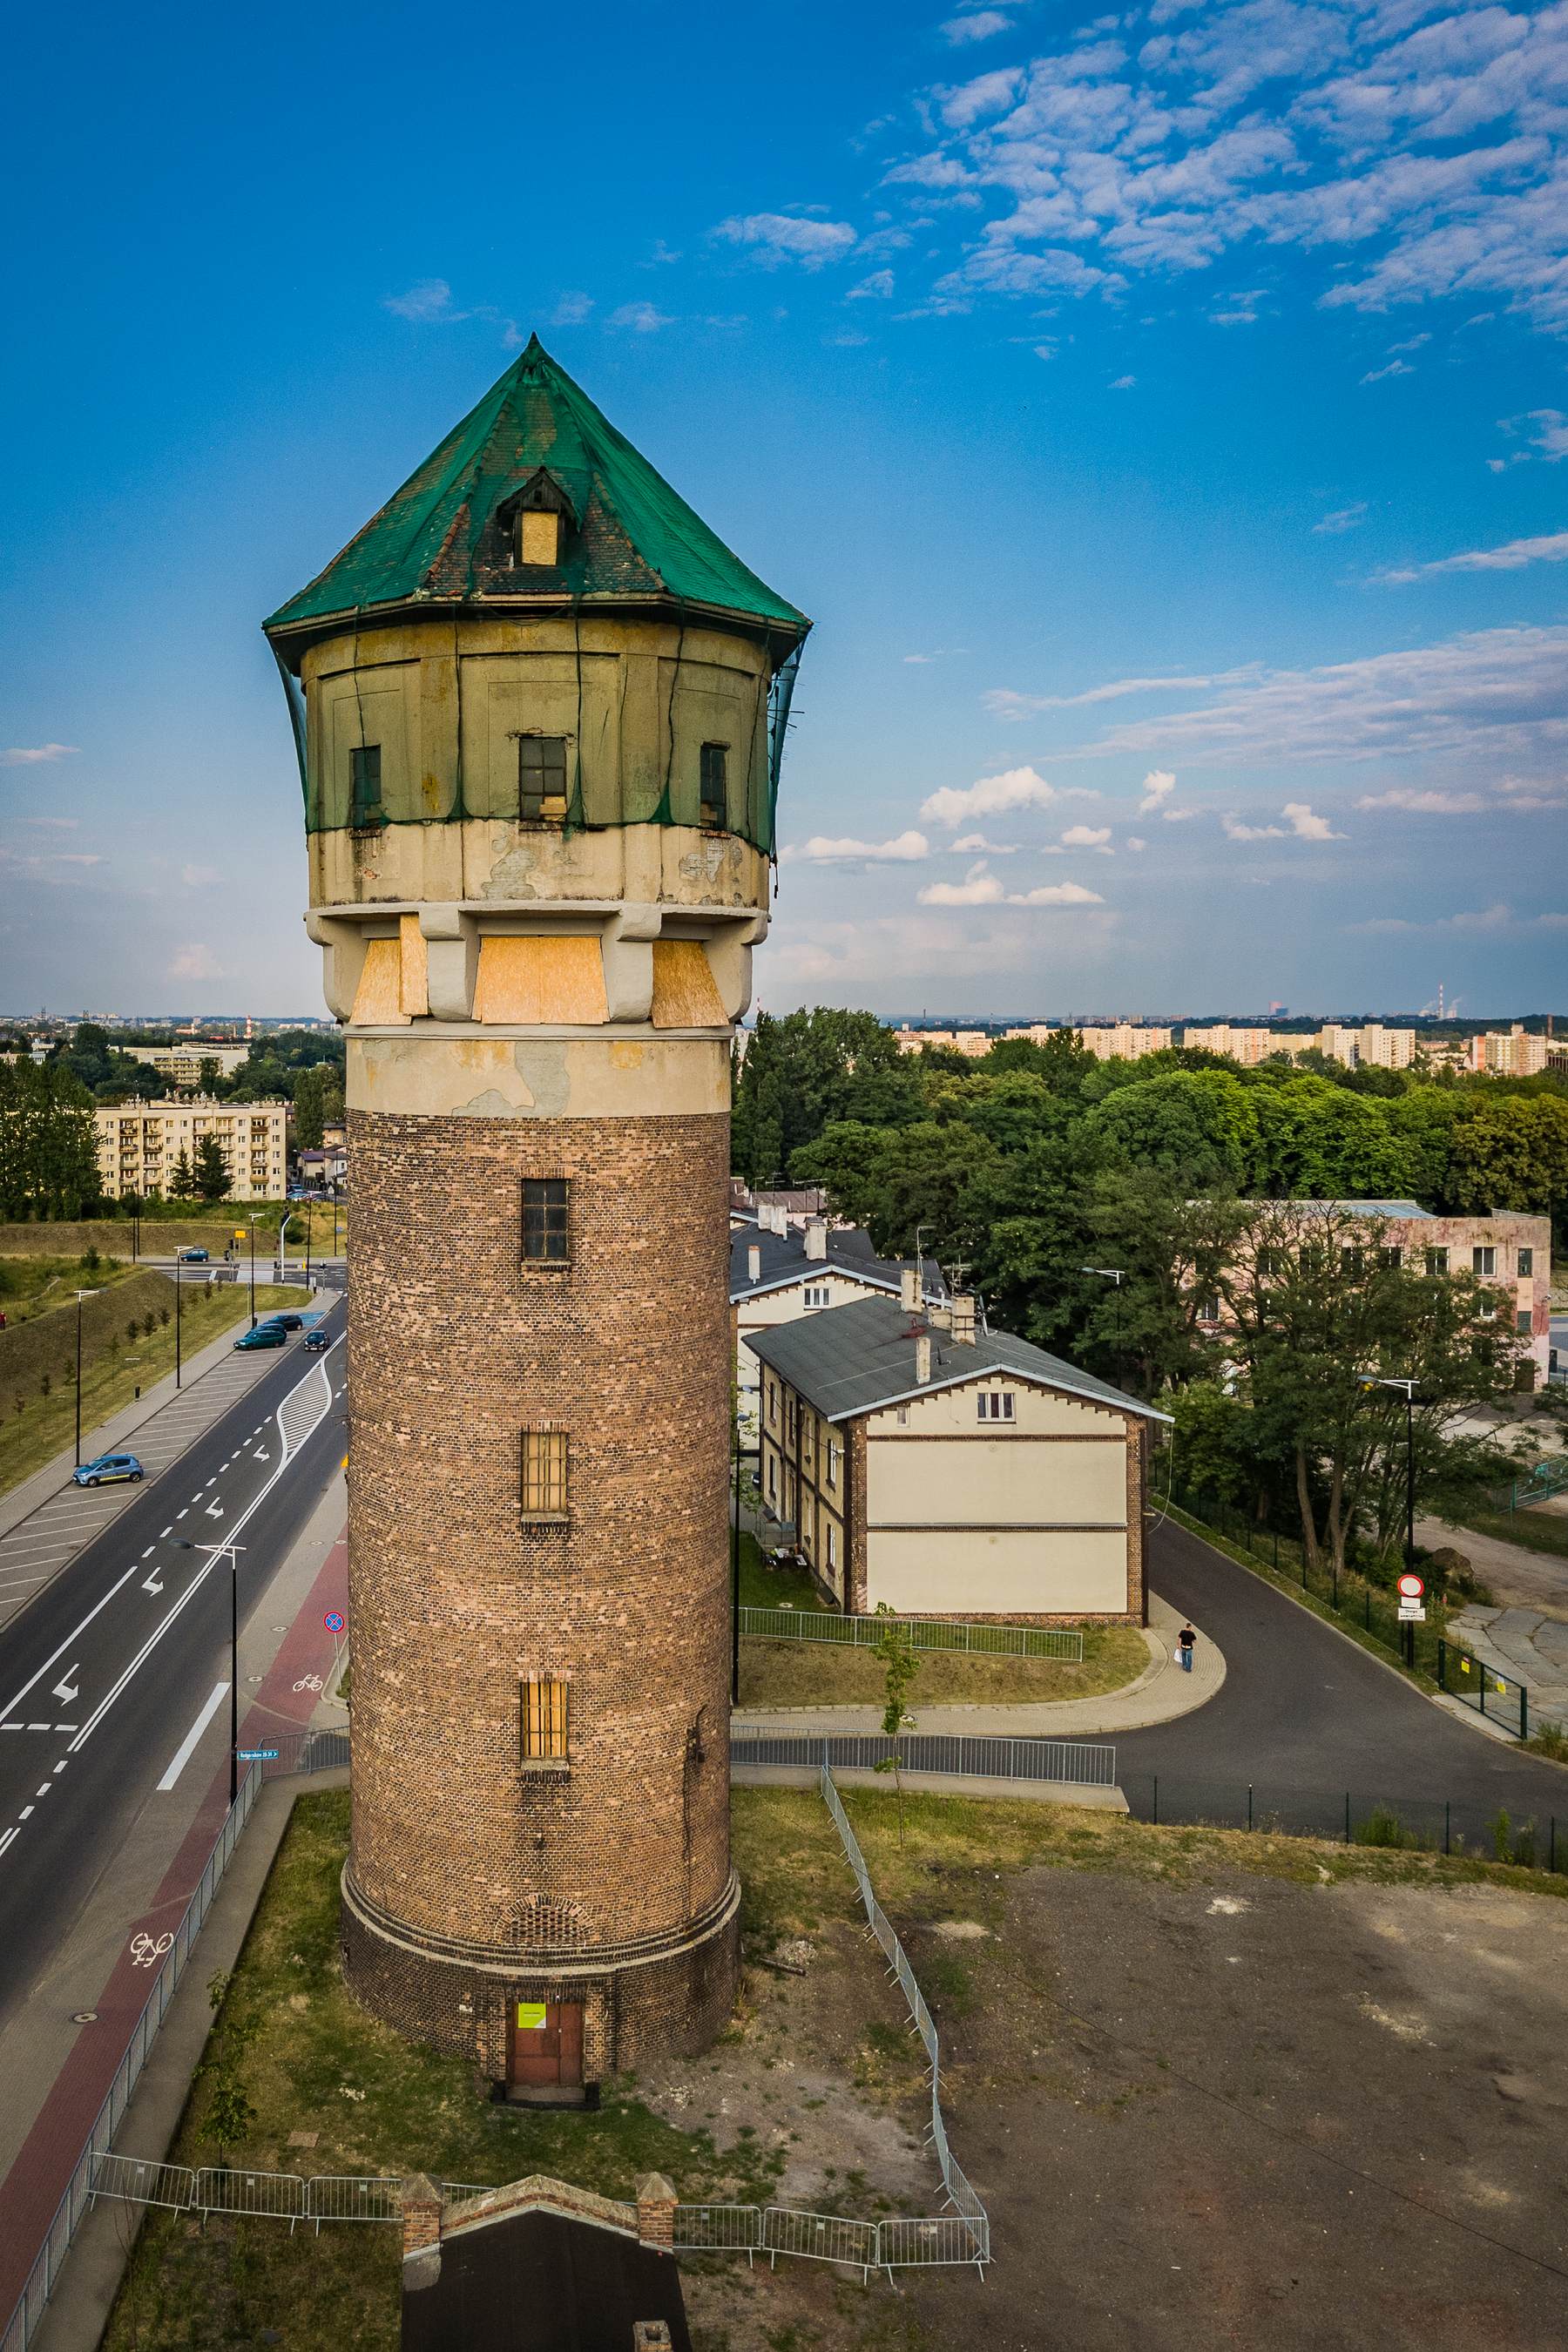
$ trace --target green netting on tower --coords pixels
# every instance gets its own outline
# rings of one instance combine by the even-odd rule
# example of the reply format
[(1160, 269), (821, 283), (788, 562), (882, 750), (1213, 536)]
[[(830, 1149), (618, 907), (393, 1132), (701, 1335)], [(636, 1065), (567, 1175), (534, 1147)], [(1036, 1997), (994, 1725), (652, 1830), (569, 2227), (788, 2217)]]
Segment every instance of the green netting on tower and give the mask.
[[(591, 759), (584, 786), (583, 727), (594, 725), (591, 696), (584, 702), (580, 628), (584, 615), (657, 598), (691, 607), (680, 628), (731, 614), (765, 645), (767, 709), (758, 709), (731, 801), (731, 827), (771, 855), (782, 724), (774, 725), (778, 677), (798, 652), (811, 624), (737, 558), (534, 340), (497, 384), (320, 575), (264, 624), (286, 670), (298, 665), (298, 647), (337, 620), (357, 634), (396, 610), (483, 612), (488, 599), (555, 598), (554, 612), (570, 612), (577, 638), (577, 705), (565, 822), (570, 829), (606, 823), (692, 823), (694, 814), (677, 808), (672, 688), (669, 759), (663, 772), (628, 778), (615, 810), (595, 807)], [(455, 786), (433, 802), (426, 779), (371, 801), (362, 774), (360, 814), (385, 824), (503, 814), (481, 804), (482, 791), (463, 785), (460, 742)], [(308, 829), (354, 823), (353, 779), (310, 780), (300, 743)], [(519, 563), (521, 509), (560, 517), (553, 562)], [(355, 738), (362, 748), (375, 747), (375, 713)], [(460, 702), (464, 665), (454, 644), (454, 688)], [(357, 724), (367, 688), (355, 685)]]

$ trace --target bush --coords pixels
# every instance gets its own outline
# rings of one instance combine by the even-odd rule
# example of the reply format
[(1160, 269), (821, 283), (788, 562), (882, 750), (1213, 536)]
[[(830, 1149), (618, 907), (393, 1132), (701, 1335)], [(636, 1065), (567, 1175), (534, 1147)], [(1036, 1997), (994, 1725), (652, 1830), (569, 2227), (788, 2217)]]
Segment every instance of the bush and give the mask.
[(1354, 1843), (1373, 1847), (1404, 1849), (1417, 1849), (1425, 1843), (1419, 1833), (1403, 1823), (1398, 1814), (1386, 1805), (1379, 1804), (1352, 1831)]

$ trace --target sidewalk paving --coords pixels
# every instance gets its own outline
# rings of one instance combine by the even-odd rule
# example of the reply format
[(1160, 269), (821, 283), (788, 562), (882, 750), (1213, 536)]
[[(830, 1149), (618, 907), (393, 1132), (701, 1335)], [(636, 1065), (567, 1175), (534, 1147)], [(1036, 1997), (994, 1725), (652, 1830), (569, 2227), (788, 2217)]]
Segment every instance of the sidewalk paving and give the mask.
[(1472, 1603), (1450, 1614), (1452, 1629), (1482, 1664), (1528, 1685), (1531, 1716), (1568, 1723), (1568, 1559), (1534, 1551), (1502, 1538), (1429, 1518), (1416, 1521), (1417, 1540), (1430, 1549), (1450, 1547), (1462, 1552), (1496, 1596), (1493, 1603)]
[[(1186, 1674), (1175, 1660), (1176, 1635), (1185, 1620), (1158, 1595), (1150, 1593), (1150, 1624), (1143, 1634), (1151, 1653), (1149, 1664), (1138, 1679), (1116, 1691), (1078, 1700), (994, 1705), (920, 1706), (918, 1680), (910, 1700), (919, 1731), (933, 1734), (1089, 1738), (1169, 1722), (1194, 1711), (1216, 1695), (1225, 1681), (1226, 1661), (1216, 1643), (1200, 1632), (1192, 1671)], [(800, 1732), (874, 1732), (880, 1728), (881, 1708), (868, 1706), (765, 1709), (749, 1706), (736, 1714), (750, 1727)]]
[[(129, 1483), (86, 1490), (73, 1485), (74, 1449), (66, 1448), (0, 1499), (0, 1628), (8, 1622), (123, 1510), (142, 1489)], [(82, 1438), (82, 1459), (132, 1446), (152, 1479), (155, 1479), (278, 1362), (275, 1353), (236, 1354), (232, 1324), (185, 1360), (178, 1390), (172, 1371)], [(334, 1294), (318, 1295), (320, 1312), (333, 1303)]]

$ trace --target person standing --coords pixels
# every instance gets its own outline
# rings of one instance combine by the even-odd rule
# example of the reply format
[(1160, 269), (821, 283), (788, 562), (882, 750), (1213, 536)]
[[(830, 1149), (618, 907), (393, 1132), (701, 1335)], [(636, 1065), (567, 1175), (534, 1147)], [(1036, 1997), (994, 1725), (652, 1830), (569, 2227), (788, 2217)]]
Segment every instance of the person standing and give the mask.
[(1190, 1674), (1193, 1667), (1194, 1651), (1197, 1636), (1194, 1630), (1190, 1624), (1184, 1623), (1178, 1635), (1178, 1646), (1180, 1660), (1183, 1670)]

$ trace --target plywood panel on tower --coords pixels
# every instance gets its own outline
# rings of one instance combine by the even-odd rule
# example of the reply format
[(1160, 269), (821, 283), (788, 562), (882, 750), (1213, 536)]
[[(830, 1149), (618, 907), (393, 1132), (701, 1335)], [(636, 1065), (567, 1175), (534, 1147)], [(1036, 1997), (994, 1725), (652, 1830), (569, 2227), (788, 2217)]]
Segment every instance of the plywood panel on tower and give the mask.
[(701, 944), (699, 940), (658, 940), (653, 943), (652, 1024), (657, 1028), (699, 1028), (727, 1027), (730, 1023)]
[(405, 915), (400, 918), (399, 933), (401, 999), (405, 1015), (411, 1018), (427, 1017), (429, 1012), (426, 944), (416, 915)]
[(519, 936), (481, 939), (475, 999), (475, 1018), (482, 1024), (601, 1025), (608, 1019), (600, 943), (596, 937)]
[(350, 1020), (356, 1025), (405, 1025), (409, 1017), (403, 1006), (402, 983), (402, 951), (400, 939), (387, 938), (369, 940)]

